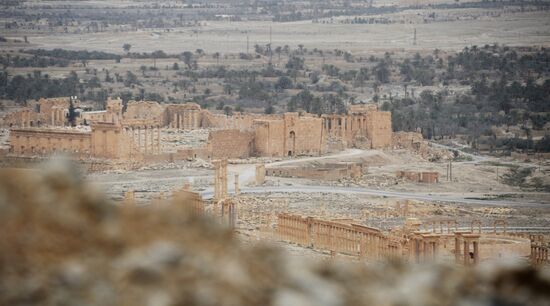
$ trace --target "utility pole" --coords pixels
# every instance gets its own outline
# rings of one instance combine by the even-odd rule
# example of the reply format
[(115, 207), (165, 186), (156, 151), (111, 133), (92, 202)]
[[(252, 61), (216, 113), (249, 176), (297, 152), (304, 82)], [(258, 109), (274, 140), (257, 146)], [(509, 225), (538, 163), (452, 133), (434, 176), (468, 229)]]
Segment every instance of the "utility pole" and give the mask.
[(417, 35), (416, 28), (414, 28), (414, 34), (413, 41), (413, 45), (417, 45)]
[(452, 181), (452, 161), (450, 161), (449, 164), (449, 180)]
[(500, 167), (496, 166), (496, 176), (497, 184), (499, 181), (499, 168)]
[(272, 49), (272, 27), (270, 24), (269, 33), (269, 50), (270, 56), (269, 63), (271, 66), (272, 62), (272, 52), (273, 54)]
[(246, 53), (249, 54), (249, 36), (247, 31), (247, 40), (246, 49)]

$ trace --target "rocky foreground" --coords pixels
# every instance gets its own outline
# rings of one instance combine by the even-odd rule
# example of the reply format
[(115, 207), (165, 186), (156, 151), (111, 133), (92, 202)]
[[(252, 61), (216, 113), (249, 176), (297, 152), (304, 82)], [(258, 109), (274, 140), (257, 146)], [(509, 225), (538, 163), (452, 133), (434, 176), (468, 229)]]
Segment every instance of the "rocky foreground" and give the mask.
[(54, 163), (40, 170), (0, 170), (0, 305), (152, 305), (275, 305), (279, 306), (399, 305), (550, 305), (550, 275), (545, 271), (519, 266), (481, 266), (475, 269), (442, 265), (418, 266), (397, 262), (368, 265), (350, 262), (320, 261), (290, 256), (275, 247), (264, 245), (244, 246), (237, 241), (229, 230), (207, 218), (194, 216), (187, 211), (184, 203), (174, 203), (153, 209), (118, 207), (87, 186), (75, 170), (66, 164)]

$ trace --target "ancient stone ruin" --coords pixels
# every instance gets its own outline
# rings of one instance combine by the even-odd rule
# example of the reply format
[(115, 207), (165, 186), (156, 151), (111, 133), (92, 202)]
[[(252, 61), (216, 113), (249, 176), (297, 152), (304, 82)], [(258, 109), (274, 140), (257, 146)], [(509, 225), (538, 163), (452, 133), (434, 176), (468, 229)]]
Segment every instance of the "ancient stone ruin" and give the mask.
[[(121, 99), (107, 99), (105, 111), (89, 111), (79, 108), (79, 100), (75, 97), (68, 98), (40, 99), (36, 105), (37, 112), (27, 108), (5, 115), (0, 124), (11, 129), (9, 154), (16, 157), (48, 156), (53, 154), (64, 153), (81, 160), (92, 158), (127, 160), (173, 161), (179, 159), (200, 158), (204, 159), (243, 158), (254, 156), (274, 157), (308, 155), (320, 155), (324, 153), (351, 147), (374, 148), (386, 148), (392, 145), (391, 117), (389, 113), (378, 111), (376, 107), (356, 105), (351, 107), (348, 114), (316, 116), (309, 114), (287, 113), (281, 115), (235, 114), (228, 116), (212, 113), (193, 103), (181, 104), (161, 104), (149, 101), (130, 101), (124, 112)], [(206, 145), (197, 147), (181, 147), (175, 152), (164, 152), (162, 142), (162, 132), (173, 129), (178, 130), (209, 129), (209, 135)], [(69, 122), (69, 107), (76, 107), (74, 122)]]

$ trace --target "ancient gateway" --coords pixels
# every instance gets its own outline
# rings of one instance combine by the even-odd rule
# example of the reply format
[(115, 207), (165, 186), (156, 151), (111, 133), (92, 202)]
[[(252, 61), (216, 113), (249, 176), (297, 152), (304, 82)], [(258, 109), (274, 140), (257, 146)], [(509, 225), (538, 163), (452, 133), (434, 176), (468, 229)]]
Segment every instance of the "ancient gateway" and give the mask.
[[(155, 160), (193, 158), (200, 157), (205, 159), (226, 158), (246, 158), (252, 156), (274, 157), (322, 154), (351, 147), (372, 148), (385, 148), (390, 146), (392, 141), (391, 116), (389, 112), (378, 111), (377, 107), (372, 105), (352, 105), (346, 114), (316, 116), (308, 113), (286, 113), (278, 115), (249, 114), (237, 113), (232, 115), (218, 114), (203, 109), (195, 103), (175, 104), (161, 104), (149, 101), (130, 101), (124, 110), (121, 99), (108, 99), (105, 111), (88, 111), (80, 107), (77, 97), (67, 98), (41, 99), (29, 107), (10, 113), (2, 119), (1, 124), (10, 128), (10, 154), (18, 156), (40, 156), (60, 152), (70, 153), (79, 158), (146, 159), (156, 155)], [(181, 130), (208, 129), (209, 133), (207, 144), (199, 147), (181, 147), (174, 153), (163, 152), (161, 144), (161, 130)], [(70, 107), (75, 115), (69, 124)]]

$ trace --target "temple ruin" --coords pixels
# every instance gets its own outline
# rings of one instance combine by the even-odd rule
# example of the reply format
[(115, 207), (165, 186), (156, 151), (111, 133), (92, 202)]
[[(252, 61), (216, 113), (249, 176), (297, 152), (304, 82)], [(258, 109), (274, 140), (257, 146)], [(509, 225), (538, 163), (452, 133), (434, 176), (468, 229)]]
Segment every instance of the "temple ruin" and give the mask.
[[(193, 103), (179, 104), (161, 104), (150, 101), (129, 101), (124, 111), (122, 100), (109, 98), (106, 102), (106, 110), (91, 111), (80, 108), (80, 103), (76, 97), (63, 98), (41, 99), (33, 106), (9, 113), (0, 121), (0, 125), (10, 128), (10, 154), (17, 156), (43, 156), (61, 151), (70, 153), (80, 158), (88, 157), (139, 160), (155, 155), (154, 160), (242, 158), (256, 156), (275, 157), (309, 155), (315, 156), (349, 147), (376, 148), (389, 148), (392, 143), (391, 118), (389, 112), (382, 112), (372, 105), (351, 105), (348, 114), (315, 116), (310, 114), (287, 113), (280, 115), (245, 114), (237, 113), (229, 116), (212, 113)], [(162, 148), (162, 130), (190, 130), (209, 129), (208, 141), (203, 147), (179, 147), (177, 152), (164, 152)], [(70, 105), (74, 107), (76, 128), (72, 127), (68, 117)]]

